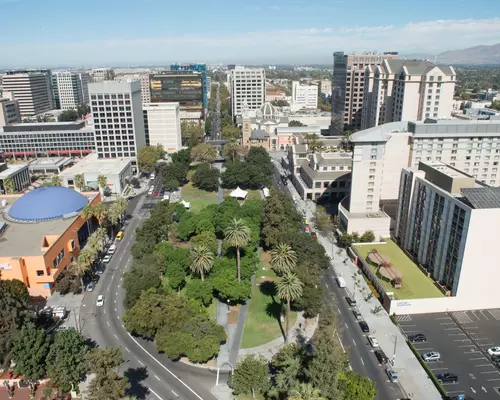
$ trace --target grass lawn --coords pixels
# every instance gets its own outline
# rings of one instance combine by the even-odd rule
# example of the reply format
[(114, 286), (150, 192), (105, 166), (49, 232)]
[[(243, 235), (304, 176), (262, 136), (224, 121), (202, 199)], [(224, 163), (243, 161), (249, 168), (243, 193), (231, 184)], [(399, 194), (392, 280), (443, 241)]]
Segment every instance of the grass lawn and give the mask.
[(191, 212), (197, 213), (197, 212), (211, 204), (217, 204), (217, 200), (211, 200), (195, 199), (183, 196), (180, 200), (185, 200), (185, 201), (190, 203), (191, 207)]
[[(381, 254), (388, 256), (392, 265), (402, 273), (403, 277), (402, 287), (399, 289), (394, 288), (391, 283), (379, 278), (378, 279), (386, 291), (394, 293), (396, 299), (408, 299), (435, 298), (444, 296), (438, 288), (434, 285), (434, 281), (422, 273), (415, 263), (390, 239), (386, 239), (387, 244), (365, 245), (361, 245), (355, 246), (361, 257), (366, 260), (367, 255), (372, 249), (376, 249)], [(376, 273), (377, 268), (369, 262), (368, 264), (372, 271)]]
[[(247, 200), (248, 199), (256, 199), (260, 200), (261, 198), (260, 190), (248, 190)], [(223, 192), (223, 197), (225, 198), (229, 197), (230, 193), (234, 190), (232, 189), (224, 189)]]
[[(192, 181), (192, 177), (195, 171), (190, 171), (187, 177), (190, 181), (182, 187), (181, 192), (182, 197), (188, 198), (192, 198), (217, 201), (217, 192), (208, 192), (197, 188), (193, 186)], [(185, 200), (188, 201), (190, 200)]]
[[(286, 325), (286, 320), (282, 324), (280, 328), (279, 316), (281, 305), (278, 296), (272, 293), (275, 287), (270, 283), (278, 278), (269, 267), (269, 255), (262, 251), (261, 256), (260, 270), (257, 271), (252, 289), (252, 295), (244, 328), (241, 348), (249, 348), (258, 346), (264, 344), (280, 337)], [(296, 312), (292, 312), (290, 322), (292, 327), (296, 320)], [(267, 270), (262, 270), (263, 266)]]

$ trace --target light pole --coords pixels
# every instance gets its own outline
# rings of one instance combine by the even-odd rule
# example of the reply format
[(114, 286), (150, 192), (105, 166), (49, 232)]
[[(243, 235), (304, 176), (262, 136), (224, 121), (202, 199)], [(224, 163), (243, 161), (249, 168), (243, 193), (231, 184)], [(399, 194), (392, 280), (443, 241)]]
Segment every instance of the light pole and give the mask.
[(392, 360), (392, 364), (394, 367), (395, 363), (396, 353), (397, 346), (397, 342), (398, 336), (396, 334), (392, 334), (392, 337), (393, 335), (395, 339), (394, 344), (394, 348)]

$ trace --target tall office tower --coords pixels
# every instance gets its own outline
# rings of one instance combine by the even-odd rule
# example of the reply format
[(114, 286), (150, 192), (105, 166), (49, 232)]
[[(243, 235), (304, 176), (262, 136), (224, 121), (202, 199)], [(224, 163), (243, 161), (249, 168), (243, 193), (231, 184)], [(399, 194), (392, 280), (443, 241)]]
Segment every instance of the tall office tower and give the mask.
[(0, 128), (4, 126), (22, 122), (19, 107), (19, 102), (13, 98), (12, 94), (4, 91), (4, 98), (0, 97)]
[(61, 109), (58, 86), (57, 83), (57, 75), (52, 73), (51, 78), (51, 84), (52, 98), (53, 104), (55, 109)]
[(142, 104), (146, 104), (151, 102), (150, 87), (150, 82), (149, 73), (141, 73), (139, 74), (128, 74), (117, 76), (115, 76), (114, 80), (117, 81), (132, 80), (136, 80), (140, 81), (141, 85), (141, 94)]
[(167, 153), (171, 153), (179, 151), (182, 147), (180, 121), (180, 108), (179, 103), (150, 103), (143, 105), (144, 120), (147, 144), (151, 146), (162, 145), (164, 149)]
[[(76, 109), (79, 104), (88, 104), (89, 100), (88, 89), (89, 74), (85, 73), (78, 73), (66, 71), (61, 71), (53, 74), (53, 78), (55, 75), (55, 87), (53, 86), (54, 101), (59, 104), (59, 108), (63, 110)], [(53, 84), (54, 86), (54, 77), (53, 79)]]
[(116, 158), (123, 157), (136, 159), (139, 149), (146, 145), (145, 138), (144, 123), (141, 100), (140, 82), (136, 81), (125, 82), (109, 81), (104, 81), (97, 83), (89, 83), (89, 90), (92, 116), (94, 123), (96, 150), (99, 158)]
[(313, 109), (317, 108), (318, 102), (318, 85), (301, 85), (299, 81), (292, 81), (292, 97), (291, 110), (296, 111), (304, 108)]
[(91, 71), (92, 82), (100, 82), (104, 81), (113, 80), (115, 75), (113, 69), (107, 68), (96, 68)]
[(208, 85), (207, 76), (206, 64), (189, 63), (191, 64), (171, 64), (171, 71), (190, 71), (199, 72), (202, 74), (203, 82), (203, 105), (206, 113), (208, 109), (208, 91), (210, 90), (210, 86)]
[(243, 110), (258, 110), (265, 103), (266, 89), (266, 80), (264, 68), (247, 68), (238, 66), (231, 70), (228, 78), (229, 84), (229, 88), (231, 99), (232, 116), (242, 115)]
[(389, 122), (398, 121), (419, 121), (430, 118), (450, 117), (453, 106), (453, 99), (456, 80), (456, 72), (452, 66), (436, 66), (427, 60), (410, 60), (388, 59), (378, 66), (367, 66), (364, 85), (365, 96), (362, 117), (362, 128), (365, 129)]
[(48, 70), (24, 70), (22, 71), (9, 71), (3, 78), (3, 91), (12, 93), (14, 99), (19, 101), (20, 114), (22, 118), (30, 117), (47, 111), (53, 109), (53, 97), (50, 73)]
[(203, 77), (201, 73), (190, 71), (165, 71), (160, 73), (150, 75), (150, 89), (151, 103), (179, 102), (180, 106), (180, 110), (183, 114), (188, 116), (192, 119), (199, 119), (204, 117), (204, 110)]
[(352, 54), (348, 55), (343, 52), (334, 52), (333, 57), (332, 97), (331, 132), (332, 135), (342, 135), (345, 130), (355, 130), (361, 128), (362, 112), (364, 96), (364, 79), (366, 67), (373, 65), (379, 65), (386, 59), (396, 59), (398, 53), (392, 52), (387, 52), (383, 54)]

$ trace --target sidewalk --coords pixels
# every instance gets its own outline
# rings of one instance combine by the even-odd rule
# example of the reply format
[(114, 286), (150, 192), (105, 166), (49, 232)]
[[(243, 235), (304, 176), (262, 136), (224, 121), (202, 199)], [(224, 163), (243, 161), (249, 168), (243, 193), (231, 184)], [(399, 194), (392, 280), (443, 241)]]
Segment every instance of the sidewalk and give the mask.
[[(336, 276), (343, 276), (346, 282), (346, 290), (354, 296), (358, 303), (358, 309), (369, 326), (372, 334), (376, 335), (381, 348), (389, 358), (394, 358), (394, 370), (398, 373), (401, 384), (409, 397), (413, 399), (437, 400), (442, 398), (434, 385), (406, 343), (406, 338), (391, 320), (385, 309), (381, 308), (380, 302), (373, 297), (369, 301), (365, 300), (366, 295), (371, 292), (362, 276), (358, 274), (358, 269), (349, 258), (344, 265), (344, 260), (348, 258), (344, 249), (337, 255), (339, 248), (328, 239), (318, 232), (318, 240), (332, 258), (331, 264)], [(381, 310), (377, 313), (373, 313), (376, 308)], [(308, 217), (312, 216), (308, 210)]]

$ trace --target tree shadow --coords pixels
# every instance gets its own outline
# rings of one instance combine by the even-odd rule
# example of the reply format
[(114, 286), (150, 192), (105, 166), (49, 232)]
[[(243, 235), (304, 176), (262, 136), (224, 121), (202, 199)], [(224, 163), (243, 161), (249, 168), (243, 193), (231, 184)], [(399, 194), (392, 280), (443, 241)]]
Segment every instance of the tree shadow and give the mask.
[(271, 302), (266, 305), (266, 313), (268, 316), (277, 320), (283, 338), (285, 338), (285, 333), (284, 329), (282, 325), (281, 318), (283, 311), (283, 307), (282, 303), (281, 303), (276, 302), (273, 297)]
[(259, 289), (263, 295), (273, 297), (277, 295), (276, 286), (273, 281), (265, 281), (260, 284)]
[(148, 378), (148, 375), (146, 367), (141, 367), (139, 368), (129, 368), (124, 372), (124, 376), (129, 380), (130, 386), (126, 393), (127, 396), (134, 396), (138, 399), (146, 399), (146, 397), (149, 393), (149, 389), (142, 384), (141, 382)]

